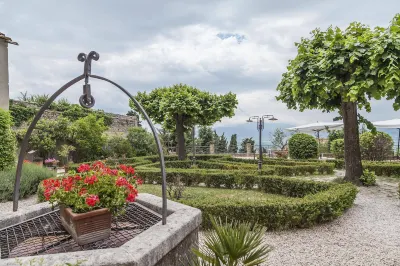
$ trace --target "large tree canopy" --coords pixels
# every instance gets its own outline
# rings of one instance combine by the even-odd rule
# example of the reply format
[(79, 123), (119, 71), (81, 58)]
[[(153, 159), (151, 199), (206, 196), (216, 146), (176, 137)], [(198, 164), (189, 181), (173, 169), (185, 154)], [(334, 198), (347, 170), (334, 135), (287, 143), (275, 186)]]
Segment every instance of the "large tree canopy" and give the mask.
[[(178, 145), (178, 154), (180, 160), (186, 158), (185, 140), (184, 133), (195, 125), (209, 126), (218, 121), (224, 117), (233, 117), (237, 104), (236, 95), (230, 92), (224, 95), (212, 94), (184, 84), (178, 84), (168, 87), (156, 88), (149, 93), (143, 92), (139, 92), (135, 97), (142, 105), (151, 118), (157, 123), (162, 124), (165, 129), (176, 130)], [(137, 111), (133, 103), (130, 103), (131, 108)]]
[(279, 93), (277, 99), (286, 103), (289, 108), (302, 110), (309, 109), (320, 109), (326, 112), (338, 110), (344, 121), (345, 145), (346, 179), (358, 183), (362, 172), (357, 120), (357, 108), (363, 108), (367, 111), (371, 112), (370, 100), (373, 98), (378, 100), (384, 97), (396, 101), (393, 106), (397, 111), (400, 107), (400, 72), (399, 68), (400, 56), (400, 13), (392, 21), (388, 28), (377, 27), (373, 29), (358, 22), (353, 22), (345, 29), (329, 27), (325, 32), (319, 29), (313, 30), (311, 38), (302, 38), (300, 42), (296, 43), (298, 54), (295, 59), (289, 61), (289, 65), (277, 89)]

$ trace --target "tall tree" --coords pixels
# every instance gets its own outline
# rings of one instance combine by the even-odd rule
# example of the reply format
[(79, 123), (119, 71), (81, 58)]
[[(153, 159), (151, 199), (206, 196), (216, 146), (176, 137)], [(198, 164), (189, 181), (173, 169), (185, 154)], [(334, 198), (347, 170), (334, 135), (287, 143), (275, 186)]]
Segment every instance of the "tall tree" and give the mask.
[(143, 156), (157, 154), (157, 148), (153, 135), (144, 128), (140, 127), (133, 127), (128, 129), (128, 133), (127, 138), (134, 150), (135, 155), (139, 156)]
[(95, 114), (89, 114), (88, 116), (79, 119), (73, 123), (72, 127), (74, 146), (76, 146), (76, 149), (79, 161), (88, 161), (100, 159), (103, 155), (103, 148), (106, 143), (106, 138), (103, 133), (107, 130), (107, 128), (104, 123), (104, 118), (97, 118)]
[(334, 140), (339, 139), (344, 139), (344, 132), (341, 128), (340, 130), (333, 130), (329, 131), (328, 136), (328, 151), (331, 151), (331, 144)]
[(227, 139), (224, 134), (224, 132), (219, 138), (218, 145), (217, 147), (218, 153), (226, 153), (227, 151), (228, 144)]
[(246, 153), (247, 151), (247, 147), (246, 149), (247, 143), (251, 143), (252, 148), (252, 152), (255, 152), (255, 142), (252, 137), (250, 138), (246, 138), (241, 141), (241, 143), (239, 152), (242, 153)]
[[(44, 158), (48, 156), (55, 156), (57, 146), (63, 143), (71, 142), (71, 137), (73, 136), (72, 127), (70, 126), (70, 122), (66, 117), (59, 116), (56, 120), (44, 119), (40, 119), (35, 127), (29, 140), (29, 145), (28, 149), (36, 150), (39, 156)], [(17, 130), (17, 137), (18, 141), (22, 141), (26, 133), (27, 128)]]
[(218, 150), (220, 138), (216, 131), (214, 129), (213, 134), (213, 140), (216, 154), (217, 153), (219, 152)]
[(273, 146), (275, 149), (284, 150), (284, 149), (288, 142), (287, 134), (280, 128), (277, 128), (271, 136), (271, 142)]
[(203, 153), (205, 153), (209, 151), (210, 143), (213, 142), (213, 138), (214, 136), (212, 128), (207, 126), (201, 126), (199, 129), (199, 142), (200, 148)]
[[(177, 84), (170, 87), (157, 88), (149, 93), (143, 92), (139, 92), (135, 97), (141, 104), (152, 119), (157, 123), (162, 124), (164, 128), (175, 130), (178, 142), (178, 156), (181, 161), (186, 157), (185, 140), (185, 132), (192, 129), (193, 125), (211, 125), (224, 117), (233, 117), (235, 109), (238, 103), (235, 94), (230, 92), (224, 95), (220, 95), (212, 94), (184, 84)], [(133, 103), (130, 103), (131, 108), (136, 109)]]
[(233, 134), (232, 136), (231, 134), (231, 138), (229, 144), (228, 152), (231, 153), (236, 153), (238, 152), (237, 139), (237, 134)]
[(361, 184), (359, 178), (362, 174), (362, 169), (358, 127), (358, 119), (364, 119), (358, 115), (358, 108), (363, 108), (368, 112), (372, 111), (369, 99), (373, 98), (378, 100), (384, 97), (395, 100), (393, 106), (397, 111), (400, 107), (400, 94), (397, 90), (400, 86), (399, 60), (400, 56), (400, 13), (392, 21), (388, 28), (377, 27), (373, 29), (360, 23), (353, 22), (345, 30), (329, 27), (325, 32), (319, 29), (313, 30), (311, 38), (302, 38), (300, 42), (296, 43), (298, 54), (295, 59), (289, 61), (288, 69), (277, 88), (279, 94), (276, 99), (285, 102), (290, 109), (298, 109), (302, 111), (306, 109), (319, 109), (325, 112), (330, 112), (338, 110), (343, 119), (345, 140), (345, 160), (346, 168), (345, 179), (357, 184)]

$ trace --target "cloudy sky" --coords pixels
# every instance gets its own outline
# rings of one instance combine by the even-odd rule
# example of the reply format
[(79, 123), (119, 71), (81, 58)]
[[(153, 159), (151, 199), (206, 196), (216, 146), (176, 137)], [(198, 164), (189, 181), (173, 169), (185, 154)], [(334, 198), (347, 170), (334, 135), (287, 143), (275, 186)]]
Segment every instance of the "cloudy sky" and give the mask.
[[(0, 31), (13, 38), (20, 46), (9, 46), (11, 96), (15, 98), (22, 92), (50, 94), (83, 71), (83, 64), (75, 59), (79, 53), (94, 50), (100, 54), (100, 60), (93, 65), (92, 72), (113, 79), (133, 93), (182, 82), (216, 93), (231, 91), (238, 95), (239, 107), (234, 118), (223, 120), (217, 127), (242, 127), (249, 115), (274, 114), (282, 125), (297, 125), (319, 121), (331, 121), (335, 114), (324, 114), (318, 111), (299, 112), (287, 110), (285, 105), (275, 101), (275, 90), (288, 61), (296, 55), (294, 43), (317, 27), (324, 29), (330, 25), (344, 27), (354, 20), (373, 26), (386, 26), (400, 8), (399, 0), (324, 0), (259, 0), (235, 0), (225, 1), (207, 0), (197, 1), (193, 0), (105, 1), (84, 1), (80, 0), (56, 1), (47, 0), (35, 1), (0, 0)], [(96, 107), (111, 112), (126, 113), (128, 100), (119, 92), (103, 83), (92, 81), (92, 90), (96, 100)], [(387, 101), (373, 103), (373, 111), (367, 117), (373, 120), (399, 118)], [(72, 102), (77, 102), (82, 90), (81, 83), (64, 94)]]

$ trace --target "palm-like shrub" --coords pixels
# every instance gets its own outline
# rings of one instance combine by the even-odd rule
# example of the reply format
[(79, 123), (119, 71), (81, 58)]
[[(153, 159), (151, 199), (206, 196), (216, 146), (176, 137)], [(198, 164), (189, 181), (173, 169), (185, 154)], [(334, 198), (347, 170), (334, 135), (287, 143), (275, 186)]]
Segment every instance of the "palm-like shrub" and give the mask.
[(198, 257), (190, 264), (194, 266), (220, 266), (224, 265), (229, 266), (252, 266), (259, 265), (267, 260), (268, 253), (272, 250), (270, 246), (266, 245), (263, 240), (265, 232), (265, 228), (253, 223), (241, 223), (237, 222), (223, 223), (220, 218), (218, 219), (210, 217), (213, 229), (209, 231), (205, 232), (205, 239), (203, 248), (193, 250), (194, 254)]

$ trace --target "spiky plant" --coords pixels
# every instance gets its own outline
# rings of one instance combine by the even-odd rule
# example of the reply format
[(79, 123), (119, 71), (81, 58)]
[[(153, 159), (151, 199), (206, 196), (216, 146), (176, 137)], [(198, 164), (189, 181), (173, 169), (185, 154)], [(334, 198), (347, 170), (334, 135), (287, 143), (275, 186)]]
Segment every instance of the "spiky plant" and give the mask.
[(263, 239), (265, 232), (265, 228), (259, 225), (252, 223), (241, 223), (236, 221), (228, 223), (228, 222), (223, 223), (220, 218), (210, 217), (213, 229), (209, 231), (205, 232), (204, 246), (199, 249), (194, 249), (193, 252), (197, 257), (190, 265), (194, 266), (254, 266), (259, 265), (267, 260), (268, 253), (273, 249), (271, 247), (264, 243)]

